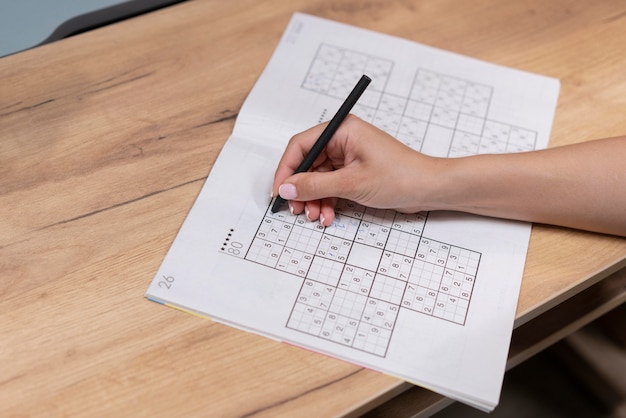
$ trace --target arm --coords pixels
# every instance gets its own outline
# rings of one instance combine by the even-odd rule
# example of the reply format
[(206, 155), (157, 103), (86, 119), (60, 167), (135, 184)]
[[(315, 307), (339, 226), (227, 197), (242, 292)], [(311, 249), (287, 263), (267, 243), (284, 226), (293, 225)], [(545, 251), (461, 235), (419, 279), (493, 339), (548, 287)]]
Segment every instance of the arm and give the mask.
[(550, 224), (626, 236), (626, 137), (617, 137), (525, 153), (475, 156), (442, 163), (443, 176), (439, 185), (439, 209), (452, 209), (490, 216)]
[(455, 210), (489, 216), (552, 224), (626, 236), (626, 136), (525, 153), (481, 155), (461, 158), (433, 158), (413, 151), (385, 133), (353, 116), (344, 122), (314, 166), (314, 172), (291, 175), (324, 126), (317, 126), (295, 136), (288, 146), (277, 168), (272, 193), (279, 193), (290, 202), (290, 209), (295, 213), (306, 211), (310, 220), (320, 219), (324, 225), (329, 225), (334, 217), (334, 197), (346, 198), (371, 207), (390, 208), (405, 212), (425, 210)]

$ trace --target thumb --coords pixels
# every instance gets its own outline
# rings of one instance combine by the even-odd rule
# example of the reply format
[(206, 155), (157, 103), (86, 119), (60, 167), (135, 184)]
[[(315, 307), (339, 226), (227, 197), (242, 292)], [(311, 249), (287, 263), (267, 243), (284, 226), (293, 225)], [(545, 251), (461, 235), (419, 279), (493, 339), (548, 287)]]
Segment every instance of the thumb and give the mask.
[(339, 170), (324, 172), (313, 172), (299, 173), (287, 178), (279, 188), (279, 193), (281, 197), (287, 200), (304, 201), (311, 201), (330, 197), (345, 198), (349, 199), (350, 187), (345, 187), (346, 181), (341, 175)]

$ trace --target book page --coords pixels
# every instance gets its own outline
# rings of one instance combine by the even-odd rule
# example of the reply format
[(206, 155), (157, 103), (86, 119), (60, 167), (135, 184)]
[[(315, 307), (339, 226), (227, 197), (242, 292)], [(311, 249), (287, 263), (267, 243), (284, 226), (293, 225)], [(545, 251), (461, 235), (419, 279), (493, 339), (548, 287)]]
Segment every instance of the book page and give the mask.
[(452, 158), (482, 153), (523, 152), (547, 147), (559, 90), (558, 80), (511, 69), (393, 37), (302, 14), (294, 14), (271, 59), (246, 100), (233, 131), (146, 294), (149, 299), (197, 313), (226, 324), (386, 373), (489, 412), (498, 404), (530, 233), (531, 224), (450, 212), (399, 213), (368, 208), (348, 201), (339, 201), (335, 223), (325, 228), (301, 215), (291, 215), (287, 208), (272, 214), (270, 194), (274, 171), (290, 136), (332, 117), (363, 73), (373, 80), (352, 111), (423, 154)]

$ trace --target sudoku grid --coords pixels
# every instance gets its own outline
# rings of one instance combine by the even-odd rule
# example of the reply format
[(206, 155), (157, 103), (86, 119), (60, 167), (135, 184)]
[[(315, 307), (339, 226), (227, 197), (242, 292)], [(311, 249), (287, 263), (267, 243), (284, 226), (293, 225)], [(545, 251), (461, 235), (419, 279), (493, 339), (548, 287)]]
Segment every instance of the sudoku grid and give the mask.
[(353, 109), (352, 113), (373, 124), (416, 150), (425, 152), (428, 141), (434, 139), (440, 143), (443, 150), (439, 156), (457, 157), (482, 153), (502, 153), (528, 151), (535, 149), (537, 135), (536, 131), (490, 119), (488, 115), (494, 90), (491, 86), (443, 74), (423, 68), (416, 68), (412, 83), (403, 94), (393, 94), (385, 91), (394, 70), (394, 61), (327, 44), (321, 44), (302, 84), (302, 88), (342, 100), (347, 96), (362, 74), (367, 74), (373, 81)]
[(325, 228), (318, 223), (309, 221), (302, 215), (293, 215), (286, 211), (272, 213), (269, 207), (244, 258), (251, 261), (300, 277), (303, 281), (286, 324), (288, 328), (385, 357), (398, 315), (404, 309), (438, 318), (461, 325), (465, 324), (481, 253), (425, 237), (423, 231), (428, 217), (428, 213), (403, 214), (390, 210), (375, 210), (342, 199), (336, 209), (336, 218), (332, 225)]

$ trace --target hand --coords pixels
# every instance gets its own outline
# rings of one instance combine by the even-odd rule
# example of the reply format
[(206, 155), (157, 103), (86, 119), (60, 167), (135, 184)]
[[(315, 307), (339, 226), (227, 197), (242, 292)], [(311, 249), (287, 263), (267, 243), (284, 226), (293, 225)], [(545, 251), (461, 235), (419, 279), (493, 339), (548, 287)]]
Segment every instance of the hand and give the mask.
[(306, 213), (308, 220), (319, 220), (325, 226), (330, 225), (334, 218), (334, 208), (338, 197), (348, 199), (369, 207), (394, 209), (405, 212), (413, 212), (429, 209), (414, 191), (420, 190), (420, 185), (428, 185), (428, 179), (432, 178), (438, 159), (426, 156), (413, 150), (379, 129), (353, 115), (348, 115), (308, 173), (292, 174), (327, 125), (321, 124), (294, 136), (289, 143), (280, 161), (275, 174), (272, 192), (274, 196), (278, 194), (288, 201), (291, 212), (295, 214)]

